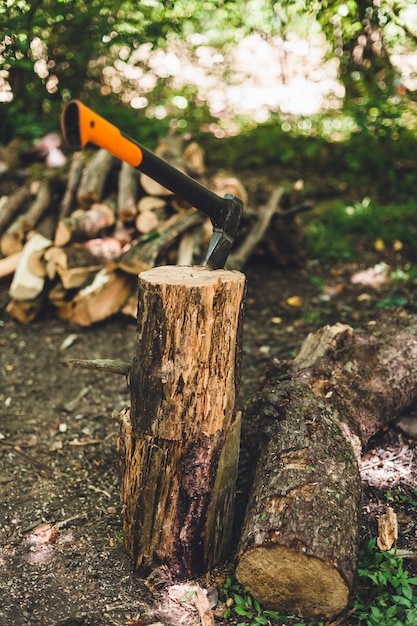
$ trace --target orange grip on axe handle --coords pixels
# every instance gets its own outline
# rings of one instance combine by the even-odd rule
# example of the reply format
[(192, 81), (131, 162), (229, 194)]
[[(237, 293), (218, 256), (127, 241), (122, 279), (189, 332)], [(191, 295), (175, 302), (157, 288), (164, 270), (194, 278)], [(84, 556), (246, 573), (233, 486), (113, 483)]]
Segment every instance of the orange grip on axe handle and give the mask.
[(89, 143), (101, 148), (105, 149), (118, 158), (125, 161), (135, 168), (139, 166), (142, 161), (143, 156), (141, 148), (134, 142), (121, 133), (119, 129), (87, 107), (78, 101), (74, 100), (68, 103), (64, 109), (61, 121), (63, 133), (66, 139), (71, 146), (79, 150), (85, 148)]
[(235, 209), (231, 210), (231, 201), (219, 196), (192, 178), (173, 167), (125, 135), (116, 127), (77, 100), (73, 100), (66, 105), (63, 112), (61, 122), (62, 130), (65, 138), (72, 147), (78, 150), (85, 148), (89, 143), (101, 148), (105, 149), (118, 158), (128, 163), (135, 168), (143, 172), (174, 193), (178, 195), (211, 218), (214, 226), (224, 228), (233, 239), (239, 222), (240, 212), (237, 216)]

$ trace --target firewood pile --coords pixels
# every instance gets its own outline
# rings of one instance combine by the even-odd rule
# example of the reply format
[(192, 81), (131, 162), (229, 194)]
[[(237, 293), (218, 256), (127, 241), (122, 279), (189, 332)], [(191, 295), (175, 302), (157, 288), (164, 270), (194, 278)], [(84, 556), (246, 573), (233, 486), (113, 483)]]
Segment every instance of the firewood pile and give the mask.
[[(93, 152), (73, 153), (64, 167), (54, 168), (34, 163), (18, 189), (9, 185), (11, 192), (0, 198), (0, 280), (10, 279), (8, 313), (20, 322), (30, 323), (47, 307), (53, 309), (58, 317), (79, 325), (87, 326), (118, 313), (136, 317), (137, 274), (156, 265), (188, 265), (202, 263), (212, 231), (211, 220), (150, 178), (103, 150)], [(256, 211), (247, 207), (247, 193), (242, 183), (234, 176), (219, 175), (207, 181), (203, 151), (197, 143), (180, 136), (170, 136), (160, 142), (155, 152), (161, 157), (206, 185), (221, 196), (230, 193), (242, 199), (245, 205), (240, 238), (229, 260), (228, 268), (241, 269), (258, 248), (270, 253), (273, 262), (281, 264), (299, 260), (302, 255), (300, 225), (294, 217), (298, 209), (282, 212), (279, 205), (284, 191), (280, 187), (273, 191), (266, 206)], [(284, 221), (291, 228), (285, 230), (282, 225)], [(8, 172), (3, 170), (0, 175), (4, 179)], [(280, 218), (287, 213), (291, 215), (285, 220)]]

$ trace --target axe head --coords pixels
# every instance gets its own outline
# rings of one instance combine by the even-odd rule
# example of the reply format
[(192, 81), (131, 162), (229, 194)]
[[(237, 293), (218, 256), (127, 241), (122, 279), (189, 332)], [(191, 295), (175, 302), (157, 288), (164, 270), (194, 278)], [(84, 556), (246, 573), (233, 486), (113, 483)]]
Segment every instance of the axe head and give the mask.
[(219, 216), (212, 220), (213, 226), (213, 232), (208, 249), (204, 264), (213, 269), (220, 269), (224, 267), (234, 242), (237, 232), (243, 210), (243, 204), (241, 200), (235, 196), (228, 194), (222, 200), (222, 208)]

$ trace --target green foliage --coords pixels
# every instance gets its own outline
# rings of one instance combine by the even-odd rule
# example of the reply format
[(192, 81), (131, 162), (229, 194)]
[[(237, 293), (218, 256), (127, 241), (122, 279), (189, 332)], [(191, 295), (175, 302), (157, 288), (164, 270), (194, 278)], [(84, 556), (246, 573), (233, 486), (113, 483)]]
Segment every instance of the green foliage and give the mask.
[(233, 614), (239, 619), (244, 617), (243, 621), (239, 621), (238, 626), (271, 626), (271, 620), (280, 620), (280, 624), (288, 624), (289, 618), (284, 616), (280, 616), (276, 611), (265, 609), (260, 605), (258, 601), (251, 596), (243, 587), (230, 577), (227, 578), (221, 589), (227, 608), (224, 614), (224, 618), (228, 618)]
[(407, 503), (413, 507), (417, 507), (417, 488), (414, 489), (411, 497), (398, 488), (397, 488), (392, 491), (387, 491), (385, 495), (388, 502), (389, 501)]
[[(256, 32), (269, 41), (278, 36), (285, 40), (289, 34), (296, 33), (302, 38), (312, 33), (324, 33), (329, 44), (328, 56), (336, 58), (340, 66), (339, 78), (345, 87), (344, 112), (335, 112), (339, 117), (348, 114), (357, 131), (375, 136), (402, 139), (397, 133), (415, 127), (416, 99), (399, 81), (399, 73), (392, 63), (393, 53), (412, 53), (416, 48), (416, 14), (411, 0), (398, 0), (388, 3), (348, 0), (283, 0), (279, 2), (252, 0), (242, 3), (231, 0), (149, 0), (139, 3), (128, 0), (92, 0), (86, 3), (81, 0), (6, 0), (0, 7), (0, 33), (0, 70), (10, 86), (13, 99), (2, 98), (0, 140), (4, 142), (16, 133), (38, 135), (48, 129), (57, 129), (61, 104), (71, 98), (80, 97), (96, 108), (104, 96), (109, 96), (119, 108), (129, 108), (127, 93), (135, 89), (135, 77), (120, 77), (112, 83), (108, 78), (109, 69), (131, 62), (132, 70), (149, 71), (145, 61), (135, 56), (143, 43), (161, 51), (174, 42), (185, 42), (191, 56), (201, 44), (225, 58), (221, 68), (222, 77), (228, 77), (227, 60), (233, 48), (244, 36)], [(163, 104), (170, 118), (185, 121), (186, 131), (195, 121), (199, 126), (210, 121), (207, 107), (200, 102), (196, 91), (184, 89), (187, 108), (182, 116), (171, 102), (180, 94), (168, 71), (149, 92), (148, 119), (156, 105)], [(294, 160), (287, 142), (282, 153), (282, 159)], [(301, 147), (315, 152), (310, 141)], [(250, 120), (234, 120), (243, 128)]]
[(360, 561), (360, 566), (358, 570), (358, 591), (353, 604), (355, 611), (355, 618), (360, 625), (371, 626), (412, 626), (417, 623), (417, 596), (414, 591), (417, 582), (417, 578), (409, 576), (407, 571), (403, 570), (403, 559), (394, 554), (378, 550), (376, 546), (376, 539), (372, 539), (362, 546), (359, 557)]
[(402, 243), (404, 255), (413, 258), (415, 242), (417, 235), (417, 226), (415, 220), (415, 204), (411, 201), (401, 204), (393, 204), (385, 205), (371, 201), (368, 196), (358, 202), (354, 202), (349, 205), (342, 201), (327, 202), (317, 206), (313, 214), (305, 217), (305, 232), (307, 252), (310, 258), (319, 258), (323, 260), (329, 260), (359, 258), (365, 250), (373, 250), (376, 239), (381, 239), (387, 249), (392, 249), (397, 241)]

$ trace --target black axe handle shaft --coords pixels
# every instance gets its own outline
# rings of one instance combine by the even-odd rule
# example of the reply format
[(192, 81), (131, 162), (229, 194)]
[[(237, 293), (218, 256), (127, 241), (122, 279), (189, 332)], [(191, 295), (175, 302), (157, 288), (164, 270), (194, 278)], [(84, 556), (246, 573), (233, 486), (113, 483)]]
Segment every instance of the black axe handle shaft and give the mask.
[(209, 217), (215, 227), (225, 230), (228, 236), (234, 239), (240, 218), (240, 213), (234, 220), (231, 211), (236, 213), (235, 207), (231, 207), (230, 197), (222, 198), (192, 178), (169, 164), (124, 134), (116, 127), (77, 100), (72, 100), (65, 106), (62, 117), (62, 129), (65, 137), (69, 144), (77, 150), (83, 149), (89, 144), (105, 149), (118, 158), (127, 162), (132, 166), (150, 177), (175, 194), (179, 196)]

